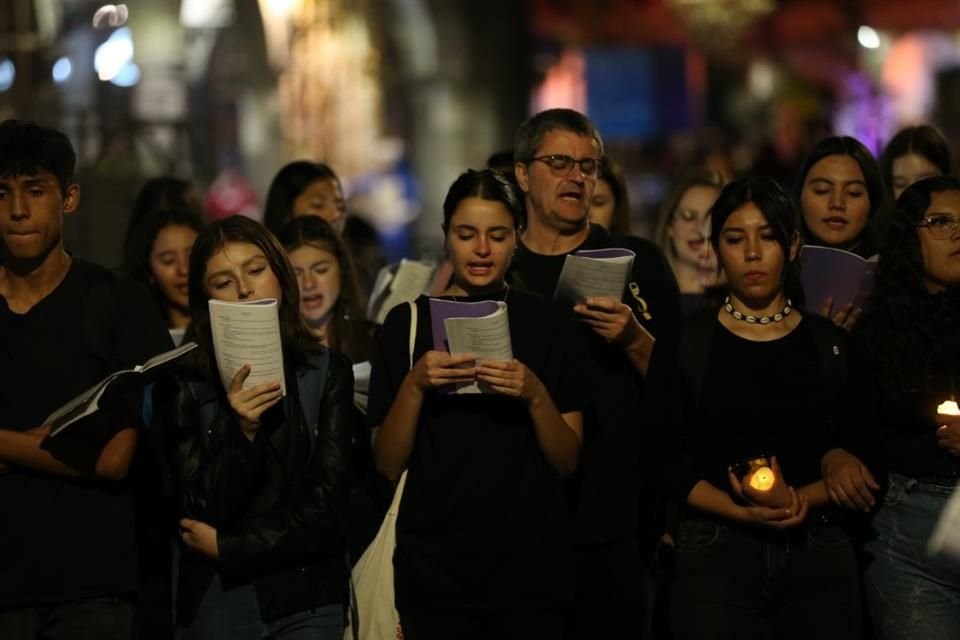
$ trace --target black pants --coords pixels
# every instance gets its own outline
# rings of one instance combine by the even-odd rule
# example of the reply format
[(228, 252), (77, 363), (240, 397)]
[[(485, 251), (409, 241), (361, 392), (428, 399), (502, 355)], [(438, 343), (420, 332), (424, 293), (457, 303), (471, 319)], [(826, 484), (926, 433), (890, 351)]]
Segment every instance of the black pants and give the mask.
[(677, 640), (762, 640), (766, 638), (808, 640), (849, 640), (860, 638), (861, 600), (855, 553), (849, 538), (840, 527), (810, 526), (786, 532), (741, 528), (706, 519), (690, 519), (681, 524), (677, 541), (677, 558), (672, 600), (672, 617), (674, 636)]
[(133, 607), (130, 600), (110, 597), (102, 597), (45, 606), (0, 610), (0, 639), (10, 640), (131, 640)]
[(560, 612), (542, 611), (527, 611), (480, 614), (458, 615), (453, 614), (413, 613), (401, 614), (401, 624), (404, 640), (551, 640), (562, 640), (564, 619)]
[(626, 542), (576, 547), (576, 589), (575, 604), (568, 621), (565, 639), (570, 640), (604, 640), (608, 638), (619, 640), (638, 640), (643, 637), (647, 624), (650, 569), (642, 561), (639, 545), (635, 539)]

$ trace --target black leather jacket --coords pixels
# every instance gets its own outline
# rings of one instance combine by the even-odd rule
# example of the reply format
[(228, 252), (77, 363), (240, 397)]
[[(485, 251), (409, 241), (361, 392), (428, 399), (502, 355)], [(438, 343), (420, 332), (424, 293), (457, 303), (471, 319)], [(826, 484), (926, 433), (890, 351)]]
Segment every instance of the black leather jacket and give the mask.
[[(287, 397), (262, 417), (263, 425), (252, 443), (239, 431), (221, 387), (190, 380), (190, 375), (178, 375), (156, 385), (154, 405), (163, 422), (164, 446), (182, 516), (208, 523), (218, 530), (219, 562), (211, 561), (181, 546), (176, 616), (178, 625), (190, 625), (206, 590), (218, 571), (226, 588), (253, 582), (263, 620), (268, 621), (325, 604), (343, 602), (346, 590), (345, 535), (353, 413), (352, 407), (353, 377), (349, 360), (331, 350), (315, 438), (311, 438), (299, 400), (297, 377), (287, 374)], [(316, 356), (305, 366), (318, 367)], [(204, 415), (202, 404), (212, 404)]]

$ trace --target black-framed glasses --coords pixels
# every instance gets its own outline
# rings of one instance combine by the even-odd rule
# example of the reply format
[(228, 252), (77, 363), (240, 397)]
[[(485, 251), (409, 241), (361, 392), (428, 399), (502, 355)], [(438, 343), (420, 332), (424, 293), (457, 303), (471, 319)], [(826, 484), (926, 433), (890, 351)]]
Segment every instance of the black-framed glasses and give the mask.
[(939, 239), (946, 239), (952, 237), (960, 228), (960, 220), (948, 214), (935, 214), (924, 216), (918, 226), (927, 228), (932, 236)]
[(588, 157), (576, 159), (568, 155), (560, 154), (555, 154), (537, 157), (533, 157), (533, 161), (541, 161), (548, 165), (554, 175), (561, 176), (567, 176), (575, 165), (579, 165), (579, 169), (581, 174), (588, 177), (595, 177), (599, 170), (601, 159), (597, 158)]

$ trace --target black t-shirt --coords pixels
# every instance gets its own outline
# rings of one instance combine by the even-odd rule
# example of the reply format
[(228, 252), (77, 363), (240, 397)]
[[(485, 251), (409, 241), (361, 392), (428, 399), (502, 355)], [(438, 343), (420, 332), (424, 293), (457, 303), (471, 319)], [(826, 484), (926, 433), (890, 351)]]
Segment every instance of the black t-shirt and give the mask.
[[(489, 611), (562, 606), (573, 599), (570, 523), (559, 478), (540, 450), (526, 405), (520, 400), (495, 394), (453, 395), (432, 391), (425, 394), (397, 523), (396, 574), (396, 600), (398, 611)], [(507, 299), (513, 355), (539, 376), (561, 413), (581, 410), (585, 402), (585, 386), (579, 365), (586, 351), (570, 313), (548, 301), (510, 289)], [(403, 304), (393, 309), (385, 321), (372, 364), (368, 419), (375, 427), (383, 422), (409, 369), (410, 306)], [(414, 363), (432, 347), (428, 297), (417, 300), (418, 315)]]
[[(103, 268), (75, 258), (59, 286), (25, 314), (14, 314), (0, 296), (0, 427), (19, 431), (37, 427), (51, 412), (116, 369), (130, 368), (173, 346), (149, 292), (131, 280), (114, 275)], [(127, 484), (66, 478), (18, 469), (0, 476), (0, 503), (5, 511), (0, 531), (0, 607), (59, 602), (103, 595), (131, 593), (136, 589), (135, 545), (131, 503)], [(140, 392), (117, 398), (105, 397), (99, 413), (44, 444), (57, 456), (83, 470), (92, 470), (102, 444), (120, 429), (137, 425)]]
[[(570, 483), (577, 497), (576, 538), (578, 545), (633, 540), (638, 536), (638, 504), (641, 489), (639, 431), (644, 428), (639, 402), (643, 387), (643, 380), (620, 346), (608, 343), (585, 324), (580, 324), (590, 352), (590, 361), (582, 363), (590, 372), (590, 404), (586, 416), (586, 441), (579, 468)], [(590, 234), (582, 244), (571, 252), (620, 246), (634, 251), (636, 256), (622, 301), (630, 306), (638, 320), (658, 341), (675, 342), (681, 326), (682, 317), (678, 287), (672, 272), (661, 251), (651, 242), (635, 237), (614, 238), (599, 225), (591, 225)], [(549, 298), (553, 295), (566, 255), (543, 255), (534, 253), (521, 244), (514, 257), (508, 279), (511, 286)]]
[[(777, 340), (761, 342), (744, 339), (729, 331), (718, 321), (713, 321), (699, 398), (693, 398), (695, 384), (682, 378), (675, 362), (666, 362), (669, 356), (666, 350), (655, 355), (650, 372), (650, 402), (652, 417), (663, 430), (656, 436), (666, 451), (656, 461), (663, 482), (674, 498), (683, 503), (696, 482), (705, 480), (722, 490), (729, 490), (728, 467), (739, 461), (774, 454), (788, 483), (796, 488), (820, 480), (820, 460), (825, 452), (837, 444), (836, 424), (843, 412), (845, 392), (834, 388), (838, 381), (826, 379), (811, 324), (820, 318), (805, 318), (791, 333)], [(845, 349), (843, 337), (836, 329), (838, 345)]]

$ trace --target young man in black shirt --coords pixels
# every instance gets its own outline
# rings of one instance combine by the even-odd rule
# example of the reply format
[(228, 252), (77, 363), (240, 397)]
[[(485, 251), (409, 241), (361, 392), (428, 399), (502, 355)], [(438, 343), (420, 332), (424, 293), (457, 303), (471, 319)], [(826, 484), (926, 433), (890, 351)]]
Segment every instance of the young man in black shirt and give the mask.
[[(587, 117), (569, 109), (554, 109), (538, 113), (520, 126), (515, 138), (514, 154), (516, 179), (526, 195), (527, 221), (508, 279), (513, 287), (552, 297), (566, 256), (580, 250), (624, 246), (637, 254), (622, 299), (595, 297), (573, 307), (585, 329), (592, 357), (591, 387), (592, 408), (586, 413), (586, 438), (576, 482), (577, 603), (570, 638), (628, 637), (631, 627), (639, 638), (645, 607), (643, 555), (638, 541), (642, 532), (658, 532), (652, 525), (654, 507), (649, 495), (641, 500), (639, 431), (642, 427), (639, 398), (655, 340), (674, 338), (680, 330), (681, 314), (678, 286), (661, 252), (652, 243), (636, 238), (617, 241), (600, 226), (588, 223), (588, 211), (603, 154), (601, 137)], [(649, 522), (639, 523), (638, 512)]]
[(139, 285), (65, 252), (62, 237), (63, 215), (75, 212), (81, 191), (72, 178), (75, 156), (71, 143), (60, 131), (9, 119), (0, 124), (0, 470), (0, 503), (4, 508), (0, 544), (0, 637), (21, 639), (46, 638), (130, 638), (133, 599), (137, 579), (132, 506), (125, 479), (136, 447), (141, 394), (133, 390), (105, 395), (99, 412), (52, 439), (42, 421), (54, 410), (116, 369), (131, 367), (173, 346), (148, 293)]

